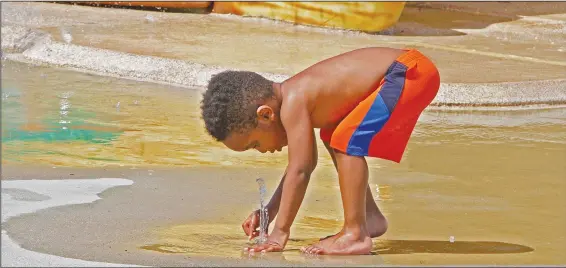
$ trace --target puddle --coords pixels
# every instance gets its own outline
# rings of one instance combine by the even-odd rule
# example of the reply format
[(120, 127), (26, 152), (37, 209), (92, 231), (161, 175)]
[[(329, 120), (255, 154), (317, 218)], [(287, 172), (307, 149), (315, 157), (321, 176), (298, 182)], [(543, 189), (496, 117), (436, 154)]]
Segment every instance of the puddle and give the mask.
[(285, 261), (295, 262), (318, 261), (321, 265), (328, 261), (346, 261), (350, 264), (374, 264), (383, 263), (382, 256), (393, 255), (420, 254), (513, 254), (533, 252), (533, 248), (524, 245), (494, 241), (456, 241), (448, 239), (444, 241), (438, 240), (410, 240), (374, 239), (373, 247), (370, 256), (308, 256), (300, 252), (300, 248), (317, 242), (317, 237), (323, 237), (340, 229), (341, 221), (312, 217), (304, 217), (295, 224), (292, 236), (283, 252), (262, 254), (244, 252), (242, 248), (254, 245), (253, 241), (248, 241), (236, 224), (219, 224), (215, 223), (203, 224), (179, 225), (168, 228), (158, 232), (161, 238), (159, 243), (140, 246), (140, 249), (167, 254), (179, 254), (191, 256), (218, 256), (234, 258), (274, 258)]
[(255, 241), (249, 241), (241, 231), (241, 227), (236, 224), (221, 224), (217, 223), (178, 225), (162, 230), (156, 231), (161, 239), (158, 243), (140, 246), (141, 249), (155, 251), (162, 253), (173, 254), (181, 254), (207, 256), (218, 256), (236, 258), (247, 258), (257, 256), (259, 257), (269, 255), (268, 257), (278, 256), (278, 258), (288, 261), (305, 261), (305, 257), (300, 252), (300, 248), (314, 243), (320, 238), (327, 236), (329, 231), (335, 231), (340, 228), (340, 222), (335, 220), (312, 217), (305, 217), (295, 223), (292, 237), (289, 240), (284, 252), (265, 254), (258, 253), (250, 255), (249, 253), (243, 251), (243, 248), (255, 245)]

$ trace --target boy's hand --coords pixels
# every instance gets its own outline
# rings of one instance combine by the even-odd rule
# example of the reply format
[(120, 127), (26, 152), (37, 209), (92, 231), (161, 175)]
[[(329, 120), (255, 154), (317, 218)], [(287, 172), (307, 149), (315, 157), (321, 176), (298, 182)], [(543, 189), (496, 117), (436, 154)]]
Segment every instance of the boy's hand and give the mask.
[(258, 252), (274, 252), (283, 251), (284, 248), (287, 242), (289, 237), (289, 233), (282, 231), (278, 229), (274, 229), (270, 235), (265, 243), (247, 248), (243, 249), (251, 253)]
[(260, 227), (260, 218), (259, 209), (252, 212), (243, 223), (242, 226), (243, 230), (250, 240), (258, 236), (260, 232), (256, 229)]

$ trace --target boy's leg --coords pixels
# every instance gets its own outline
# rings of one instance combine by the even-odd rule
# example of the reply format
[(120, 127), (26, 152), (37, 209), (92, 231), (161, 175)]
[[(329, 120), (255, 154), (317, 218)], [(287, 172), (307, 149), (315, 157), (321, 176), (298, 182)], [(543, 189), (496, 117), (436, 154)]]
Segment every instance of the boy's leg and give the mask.
[[(382, 214), (373, 198), (371, 187), (368, 186), (366, 192), (366, 221), (367, 229), (369, 233), (372, 238), (378, 237), (382, 235), (386, 232), (388, 227), (388, 223), (384, 215)], [(330, 147), (329, 142), (323, 142), (330, 155), (333, 161), (335, 167), (338, 172), (338, 167), (336, 162), (336, 158), (334, 153), (334, 149)], [(322, 239), (328, 238), (334, 235), (330, 235)]]
[(344, 225), (341, 231), (336, 235), (330, 238), (323, 240), (316, 244), (302, 250), (311, 254), (325, 254), (350, 255), (369, 254), (372, 247), (372, 242), (366, 227), (366, 196), (368, 184), (368, 168), (364, 157), (352, 156), (336, 151), (334, 153), (338, 169), (340, 189), (341, 193), (344, 212)]
[(388, 222), (386, 218), (382, 213), (378, 207), (377, 204), (373, 198), (371, 187), (368, 185), (366, 193), (366, 222), (369, 234), (371, 238), (375, 238), (384, 235), (388, 228)]

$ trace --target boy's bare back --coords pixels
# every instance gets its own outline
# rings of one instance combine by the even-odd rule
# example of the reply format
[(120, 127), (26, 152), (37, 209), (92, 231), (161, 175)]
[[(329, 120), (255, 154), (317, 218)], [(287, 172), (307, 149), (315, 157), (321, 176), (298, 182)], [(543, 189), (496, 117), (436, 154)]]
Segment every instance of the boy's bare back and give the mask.
[(286, 101), (291, 99), (295, 101), (299, 98), (303, 100), (310, 115), (312, 128), (327, 128), (335, 126), (345, 116), (363, 99), (373, 92), (378, 86), (388, 69), (398, 56), (405, 52), (399, 49), (374, 47), (360, 49), (338, 55), (320, 62), (293, 76), (282, 84), (282, 111), (285, 110)]

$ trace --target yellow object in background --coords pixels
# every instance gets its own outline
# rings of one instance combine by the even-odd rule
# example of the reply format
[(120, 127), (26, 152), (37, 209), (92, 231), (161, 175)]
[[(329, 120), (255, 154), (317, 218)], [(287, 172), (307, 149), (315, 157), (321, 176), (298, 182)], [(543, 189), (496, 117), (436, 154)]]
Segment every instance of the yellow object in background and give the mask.
[(326, 27), (330, 27), (371, 32), (375, 32), (383, 30), (395, 24), (398, 20), (405, 6), (405, 2), (214, 2), (213, 13), (232, 14), (255, 17), (261, 17), (291, 22), (297, 24), (303, 24)]
[(260, 17), (285, 21), (298, 24), (354, 30), (369, 32), (377, 32), (393, 26), (398, 20), (405, 6), (405, 2), (289, 2), (215, 2), (211, 1), (189, 2), (175, 1), (163, 2), (141, 1), (110, 1), (98, 2), (73, 2), (79, 4), (130, 7), (152, 7), (178, 9), (177, 11), (185, 9), (198, 10), (208, 13), (212, 7), (212, 13), (231, 14), (253, 17)]

